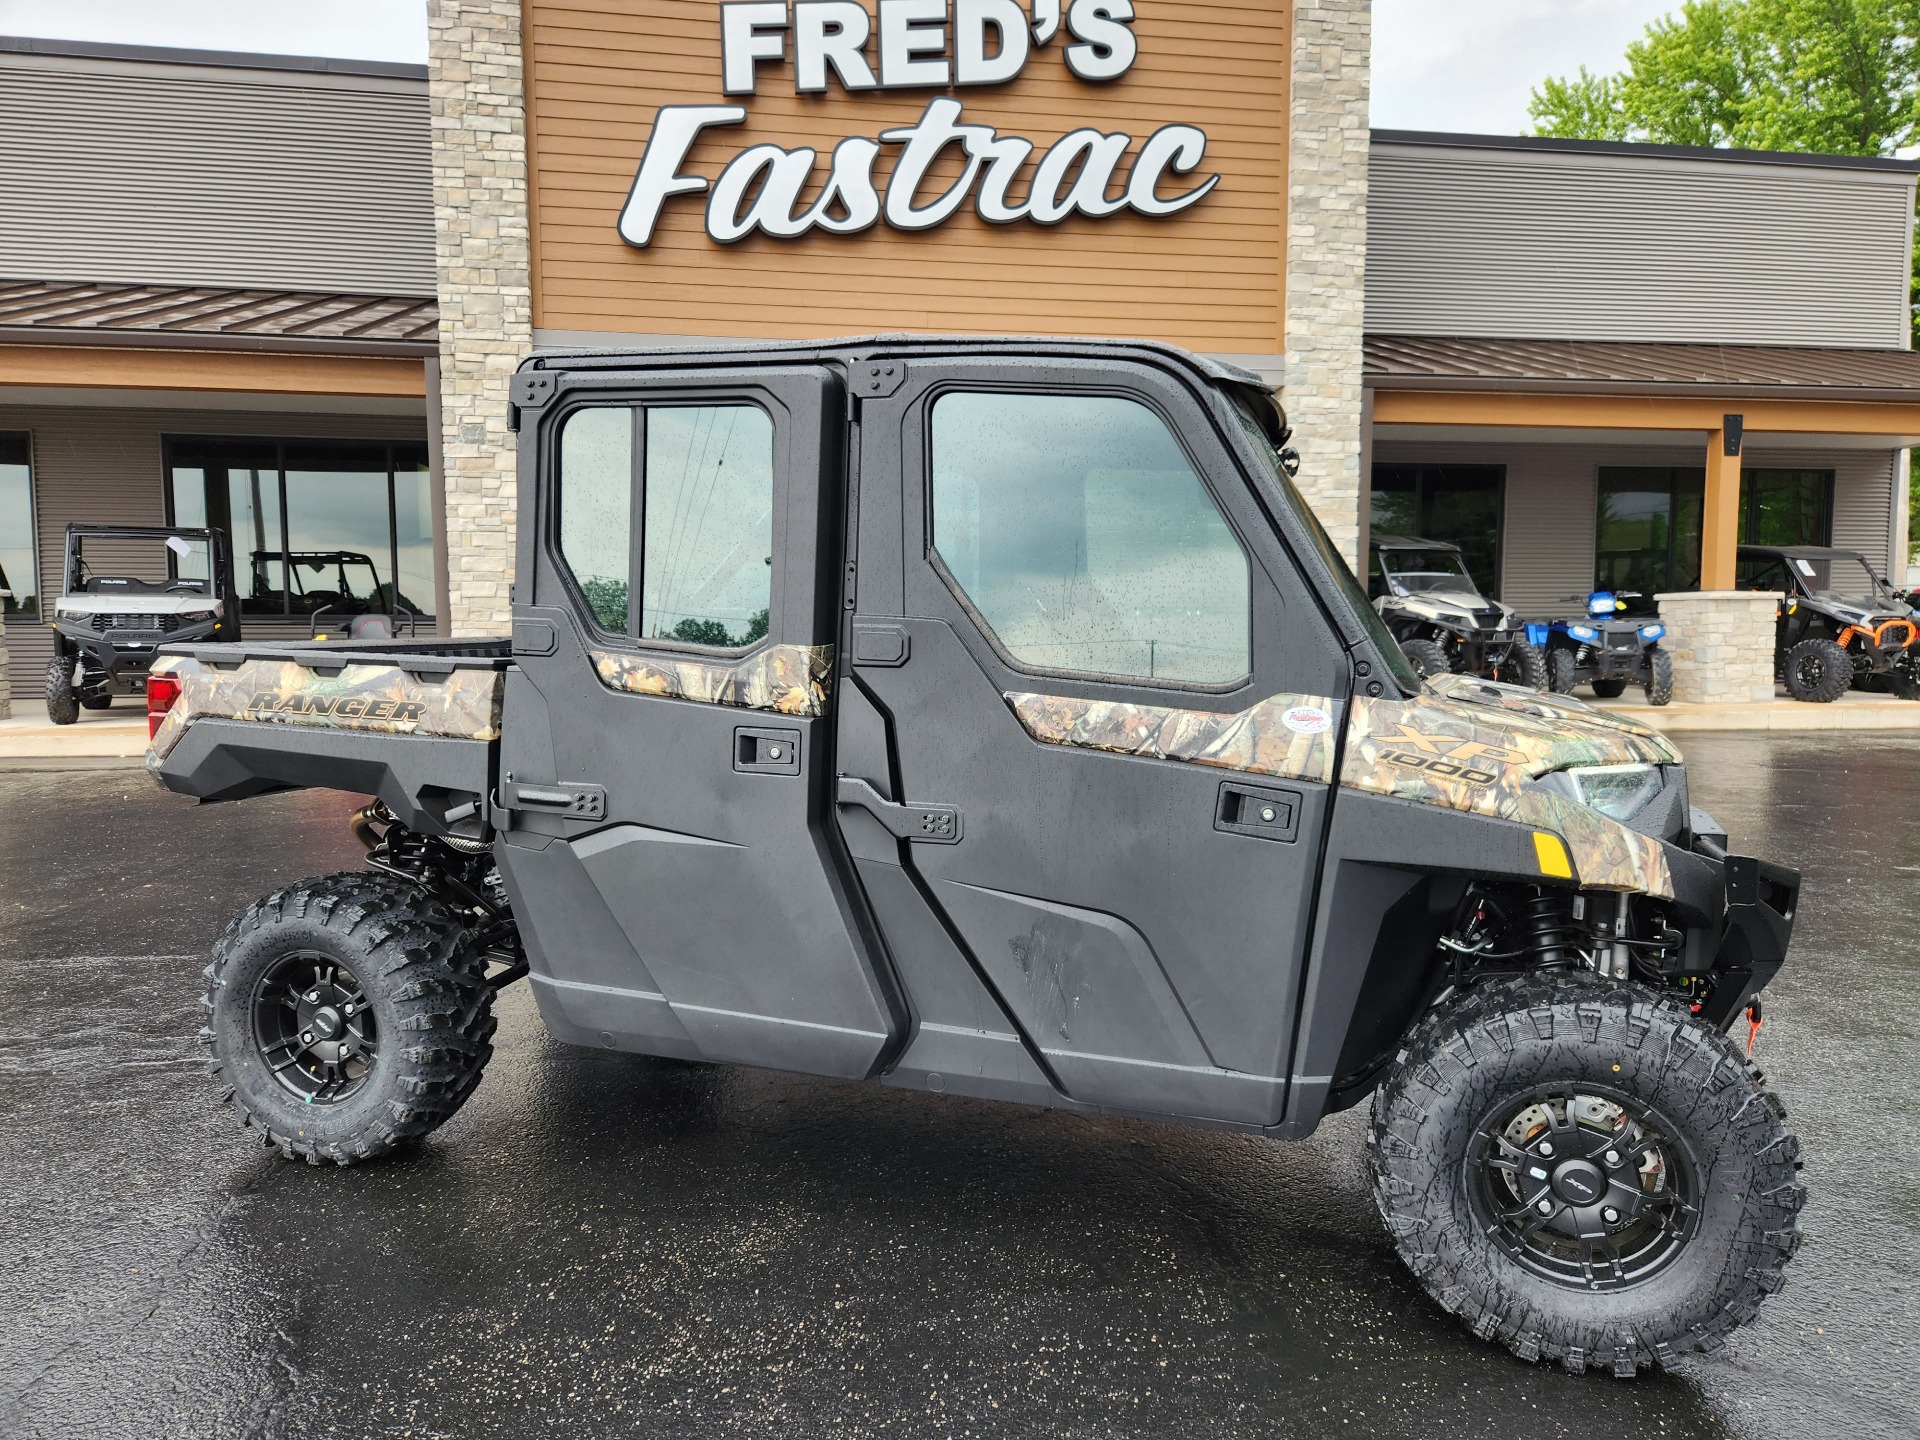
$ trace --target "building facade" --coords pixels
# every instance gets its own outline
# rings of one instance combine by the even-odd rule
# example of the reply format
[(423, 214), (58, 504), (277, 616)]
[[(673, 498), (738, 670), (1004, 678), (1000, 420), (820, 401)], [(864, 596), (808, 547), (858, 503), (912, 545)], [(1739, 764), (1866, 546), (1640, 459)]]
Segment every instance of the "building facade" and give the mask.
[[(39, 598), (58, 588), (62, 533), (70, 521), (216, 523), (234, 534), (249, 634), (302, 634), (334, 603), (407, 609), (443, 632), (498, 633), (508, 624), (515, 515), (507, 382), (539, 346), (646, 348), (908, 331), (1142, 337), (1185, 345), (1259, 371), (1280, 389), (1305, 458), (1300, 484), (1343, 550), (1360, 563), (1370, 525), (1461, 542), (1487, 590), (1535, 614), (1594, 584), (1710, 596), (1732, 590), (1739, 537), (1849, 545), (1896, 572), (1906, 561), (1906, 449), (1920, 434), (1920, 367), (1906, 337), (1915, 169), (1908, 163), (1367, 131), (1371, 7), (1365, 1), (775, 0), (431, 0), (427, 68), (0, 40), (0, 107), (14, 183), (0, 206), (0, 587), (15, 590), (6, 632), (14, 694), (37, 694), (50, 648)], [(364, 559), (353, 585), (310, 562), (342, 551)]]

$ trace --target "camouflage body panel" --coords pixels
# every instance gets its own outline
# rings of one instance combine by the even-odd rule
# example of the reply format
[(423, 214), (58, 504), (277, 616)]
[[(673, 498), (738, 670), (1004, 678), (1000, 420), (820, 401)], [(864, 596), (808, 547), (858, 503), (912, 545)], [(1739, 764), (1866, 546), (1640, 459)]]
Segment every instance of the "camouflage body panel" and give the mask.
[(736, 661), (715, 661), (599, 650), (589, 651), (600, 681), (611, 689), (635, 694), (687, 700), (801, 717), (825, 715), (832, 677), (834, 646), (774, 645)]
[[(1355, 700), (1349, 718), (1340, 785), (1369, 793), (1514, 821), (1558, 834), (1565, 842), (1582, 887), (1672, 897), (1672, 881), (1660, 842), (1532, 782), (1542, 775), (1576, 766), (1680, 763), (1679, 753), (1655, 730), (1632, 720), (1567, 699), (1461, 676), (1429, 680), (1426, 692), (1412, 700)], [(1315, 734), (1291, 728), (1286, 718), (1337, 715), (1338, 703), (1323, 697), (1281, 694), (1235, 714), (1010, 692), (1004, 696), (1027, 733), (1037, 741), (1320, 783), (1332, 782), (1335, 747), (1331, 725)]]
[(155, 771), (194, 721), (213, 718), (364, 732), (492, 741), (500, 738), (501, 672), (491, 668), (457, 669), (439, 678), (421, 678), (393, 665), (349, 664), (334, 674), (321, 674), (301, 663), (252, 659), (231, 670), (216, 669), (189, 657), (162, 656), (149, 673), (173, 675), (182, 691), (150, 742), (146, 765)]
[(1670, 898), (1673, 886), (1660, 842), (1532, 782), (1543, 774), (1574, 767), (1642, 763), (1664, 765), (1681, 763), (1679, 754), (1660, 734), (1637, 722), (1569, 700), (1462, 676), (1429, 680), (1427, 692), (1410, 700), (1356, 700), (1350, 719), (1340, 784), (1356, 790), (1515, 821), (1558, 833), (1566, 842), (1580, 883), (1586, 888), (1635, 891)]
[(1333, 777), (1337, 705), (1321, 697), (1280, 694), (1238, 713), (1221, 713), (1023, 693), (1004, 696), (1027, 733), (1037, 741), (1150, 758), (1174, 760), (1255, 774), (1331, 784)]

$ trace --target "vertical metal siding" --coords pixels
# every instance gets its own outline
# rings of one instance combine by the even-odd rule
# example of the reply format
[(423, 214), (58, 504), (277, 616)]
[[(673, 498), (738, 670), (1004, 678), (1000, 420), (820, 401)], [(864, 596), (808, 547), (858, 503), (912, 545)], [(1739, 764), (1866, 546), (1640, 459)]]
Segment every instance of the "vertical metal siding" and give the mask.
[(326, 76), (0, 55), (0, 277), (248, 286), (425, 296), (435, 292), (429, 110), (425, 83), (392, 77)]
[(1915, 178), (1894, 172), (1690, 159), (1376, 144), (1371, 158), (1366, 328), (1384, 334), (1802, 345), (1905, 346)]
[[(60, 588), (66, 526), (70, 523), (165, 524), (166, 515), (162, 440), (169, 435), (222, 435), (328, 439), (425, 439), (425, 419), (386, 415), (207, 411), (180, 409), (99, 409), (63, 406), (0, 406), (0, 430), (30, 432), (40, 591), (46, 612)], [(53, 645), (44, 619), (34, 623), (11, 619), (6, 631), (10, 689), (16, 702), (40, 696)], [(308, 625), (301, 619), (292, 631), (304, 636)]]

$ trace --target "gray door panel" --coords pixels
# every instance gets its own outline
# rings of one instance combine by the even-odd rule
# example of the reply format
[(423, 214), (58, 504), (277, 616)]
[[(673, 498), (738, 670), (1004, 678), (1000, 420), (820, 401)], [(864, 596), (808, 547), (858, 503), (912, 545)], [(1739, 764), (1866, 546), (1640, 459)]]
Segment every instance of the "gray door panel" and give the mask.
[[(1153, 378), (1102, 366), (954, 364), (919, 382), (909, 361), (906, 384), (895, 397), (863, 404), (857, 603), (850, 631), (870, 638), (850, 656), (855, 678), (885, 721), (888, 775), (841, 764), (905, 806), (950, 806), (959, 812), (959, 843), (908, 842), (899, 846), (921, 901), (1019, 1032), (1031, 1062), (1073, 1101), (1263, 1125), (1280, 1118), (1330, 788), (1324, 778), (1254, 773), (1034, 739), (1012, 707), (1009, 693), (1057, 696), (1070, 706), (1113, 702), (1212, 717), (1237, 715), (1279, 694), (1320, 696), (1337, 736), (1348, 673), (1336, 637), (1200, 403)], [(1140, 396), (1172, 429), (1248, 556), (1253, 624), (1253, 676), (1229, 688), (1152, 685), (1018, 669), (930, 552), (929, 408), (944, 388), (1039, 393), (1083, 386), (1086, 394)], [(1221, 787), (1236, 784), (1279, 797), (1285, 825), (1240, 824)], [(887, 920), (888, 942), (916, 1000), (914, 953), (934, 931)], [(844, 757), (877, 752), (868, 738)]]
[[(714, 677), (749, 672), (770, 647), (788, 656), (833, 642), (839, 603), (841, 556), (821, 543), (821, 513), (838, 514), (844, 464), (844, 397), (829, 371), (651, 376), (643, 393), (615, 384), (590, 399), (597, 406), (754, 403), (774, 420), (771, 600), (760, 645), (735, 652), (603, 633), (561, 561), (554, 505), (567, 480), (539, 489), (540, 514), (525, 516), (517, 629), (531, 638), (516, 660), (525, 682), (505, 696), (502, 804), (533, 794), (505, 816), (516, 837), (552, 837), (555, 856), (509, 844), (499, 850), (517, 896), (535, 914), (569, 911), (606, 916), (576, 954), (553, 945), (533, 963), (543, 1007), (635, 1048), (848, 1077), (868, 1075), (899, 1038), (905, 1022), (831, 815), (829, 720), (765, 684), (723, 683)], [(539, 796), (574, 791), (605, 797), (578, 813), (546, 805)], [(683, 527), (707, 512), (661, 505), (656, 522)], [(630, 614), (637, 612), (639, 585), (629, 582)], [(565, 411), (542, 421), (547, 432), (564, 423)], [(666, 551), (685, 570), (685, 548)], [(522, 739), (521, 714), (537, 717)], [(595, 1005), (609, 1020), (592, 1024)]]

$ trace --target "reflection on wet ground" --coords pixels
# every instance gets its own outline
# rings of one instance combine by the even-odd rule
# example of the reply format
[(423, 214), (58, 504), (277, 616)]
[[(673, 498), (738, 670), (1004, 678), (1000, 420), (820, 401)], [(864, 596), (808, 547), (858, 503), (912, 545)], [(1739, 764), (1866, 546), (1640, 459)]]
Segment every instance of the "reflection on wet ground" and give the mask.
[(1363, 1185), (1357, 1115), (1340, 1116), (1305, 1144), (1010, 1108), (738, 1069), (678, 1065), (562, 1048), (545, 1038), (523, 988), (504, 997), (499, 1053), (470, 1106), (412, 1157), (348, 1171), (285, 1164), (247, 1145), (199, 1072), (198, 956), (245, 901), (287, 880), (354, 864), (343, 796), (294, 795), (205, 810), (155, 792), (135, 770), (0, 773), (0, 1436), (968, 1435), (1125, 1436), (1905, 1436), (1913, 1433), (1920, 1228), (1914, 1067), (1920, 836), (1912, 745), (1898, 740), (1689, 736), (1696, 797), (1748, 847), (1808, 872), (1799, 943), (1771, 1001), (1759, 1052), (1808, 1149), (1809, 1239), (1784, 1291), (1722, 1359), (1626, 1384), (1526, 1366), (1476, 1341), (1426, 1302), (1395, 1262)]

